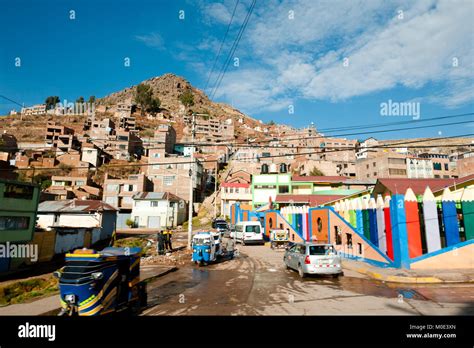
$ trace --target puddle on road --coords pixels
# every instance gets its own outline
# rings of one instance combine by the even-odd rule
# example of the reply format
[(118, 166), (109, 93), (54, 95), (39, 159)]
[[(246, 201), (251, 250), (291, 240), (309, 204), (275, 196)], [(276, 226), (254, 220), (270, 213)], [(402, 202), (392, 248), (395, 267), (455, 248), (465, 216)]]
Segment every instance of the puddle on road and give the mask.
[(314, 284), (317, 285), (323, 285), (336, 290), (340, 290), (349, 291), (364, 295), (391, 298), (397, 298), (401, 295), (405, 298), (419, 300), (430, 300), (418, 292), (411, 285), (405, 284), (390, 284), (375, 280), (369, 279), (341, 276), (337, 278), (332, 278), (331, 276), (319, 275), (309, 275), (302, 280), (297, 273), (293, 274), (290, 270), (292, 279), (302, 281), (306, 285)]

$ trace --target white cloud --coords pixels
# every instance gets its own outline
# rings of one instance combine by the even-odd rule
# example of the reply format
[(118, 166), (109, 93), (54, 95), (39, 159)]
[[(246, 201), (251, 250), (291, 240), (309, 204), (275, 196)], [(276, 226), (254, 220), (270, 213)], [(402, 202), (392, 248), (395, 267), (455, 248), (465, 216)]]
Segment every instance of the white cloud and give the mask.
[(276, 93), (273, 93), (273, 85), (272, 72), (260, 69), (256, 70), (248, 70), (231, 72), (227, 73), (222, 87), (218, 89), (215, 96), (218, 98), (224, 98), (229, 102), (239, 107), (243, 111), (248, 112), (256, 108), (262, 110), (271, 111), (275, 111), (287, 108), (292, 102), (291, 98), (283, 97), (278, 93), (278, 97), (275, 97)]
[[(217, 95), (251, 110), (286, 108), (289, 100), (300, 97), (312, 100), (327, 100), (336, 101), (369, 94), (401, 86), (427, 93), (422, 87), (435, 85), (437, 92), (432, 95), (420, 96), (431, 102), (435, 102), (448, 107), (455, 107), (474, 100), (474, 34), (471, 22), (474, 17), (474, 2), (467, 0), (425, 0), (415, 1), (403, 0), (388, 2), (380, 0), (362, 1), (328, 1), (289, 0), (280, 2), (273, 1), (274, 8), (267, 4), (256, 8), (239, 48), (239, 52), (250, 53), (252, 62), (225, 76)], [(214, 12), (216, 20), (223, 19), (224, 10), (219, 6), (221, 16)], [(453, 57), (457, 57), (460, 63), (456, 68), (452, 66)], [(349, 57), (349, 67), (343, 67), (343, 57)], [(288, 19), (289, 10), (294, 10), (294, 20)], [(403, 19), (396, 18), (399, 10), (403, 10)], [(231, 3), (226, 3), (227, 11)]]
[(146, 46), (157, 49), (164, 49), (164, 41), (162, 37), (159, 33), (149, 33), (151, 34), (143, 35), (137, 35), (136, 34), (135, 39), (145, 44)]

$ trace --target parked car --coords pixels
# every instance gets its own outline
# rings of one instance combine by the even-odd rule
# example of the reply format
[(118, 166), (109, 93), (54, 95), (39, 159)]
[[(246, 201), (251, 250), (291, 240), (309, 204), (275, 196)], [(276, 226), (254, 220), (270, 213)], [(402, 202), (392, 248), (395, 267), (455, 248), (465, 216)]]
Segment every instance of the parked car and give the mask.
[(332, 244), (306, 243), (297, 243), (286, 250), (283, 259), (287, 268), (297, 270), (301, 278), (303, 278), (308, 274), (325, 274), (337, 277), (342, 274), (341, 259), (336, 250)]
[(212, 228), (216, 229), (218, 224), (227, 224), (226, 220), (222, 218), (217, 218), (212, 221)]
[(228, 226), (227, 222), (224, 221), (220, 221), (215, 224), (216, 227), (214, 228), (223, 236), (225, 232), (229, 230), (229, 226)]
[(231, 232), (231, 238), (235, 237), (236, 241), (242, 243), (242, 245), (251, 244), (261, 244), (261, 245), (265, 244), (264, 236), (264, 232), (260, 222), (256, 221), (243, 221), (235, 224), (235, 231)]

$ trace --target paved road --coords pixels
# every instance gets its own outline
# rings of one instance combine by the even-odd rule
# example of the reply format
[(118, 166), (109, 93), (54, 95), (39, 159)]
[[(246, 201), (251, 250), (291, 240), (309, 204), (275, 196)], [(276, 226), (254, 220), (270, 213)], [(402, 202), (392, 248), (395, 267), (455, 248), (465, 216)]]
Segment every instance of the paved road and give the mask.
[(345, 275), (337, 279), (322, 277), (309, 277), (301, 280), (297, 273), (286, 269), (282, 261), (283, 251), (273, 251), (267, 246), (239, 246), (240, 254), (236, 259), (204, 267), (195, 266), (191, 264), (150, 284), (149, 289), (149, 308), (144, 311), (143, 315), (338, 315), (342, 314), (393, 315), (452, 315), (467, 314), (474, 315), (474, 285), (466, 284), (446, 285), (427, 285), (419, 286), (398, 284), (394, 285), (381, 283), (367, 278), (351, 270), (345, 270)]

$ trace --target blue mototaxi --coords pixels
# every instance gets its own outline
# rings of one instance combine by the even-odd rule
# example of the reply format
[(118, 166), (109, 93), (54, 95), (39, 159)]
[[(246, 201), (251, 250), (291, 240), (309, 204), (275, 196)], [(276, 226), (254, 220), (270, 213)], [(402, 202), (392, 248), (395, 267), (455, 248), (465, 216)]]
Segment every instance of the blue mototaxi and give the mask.
[(62, 309), (59, 315), (80, 316), (87, 316), (102, 315), (134, 308), (146, 305), (146, 284), (140, 281), (140, 264), (141, 248), (123, 248), (109, 247), (99, 252), (89, 249), (79, 249), (66, 255), (65, 266), (53, 274), (59, 279), (60, 299)]
[(193, 236), (192, 243), (192, 261), (200, 265), (206, 265), (217, 260), (216, 258), (229, 256), (228, 257), (232, 258), (234, 254), (233, 250), (228, 250), (222, 245), (221, 234), (212, 232), (199, 232)]

